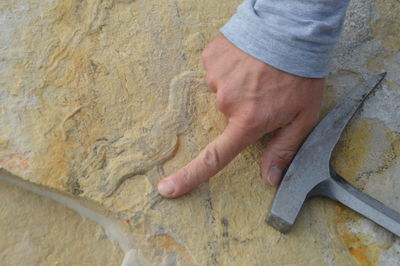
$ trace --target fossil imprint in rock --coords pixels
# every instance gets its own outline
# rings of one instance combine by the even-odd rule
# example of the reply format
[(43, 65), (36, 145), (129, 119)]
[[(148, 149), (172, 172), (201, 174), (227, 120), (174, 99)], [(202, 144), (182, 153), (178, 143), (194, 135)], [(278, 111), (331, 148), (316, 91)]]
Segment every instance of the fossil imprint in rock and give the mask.
[(168, 105), (158, 118), (151, 126), (142, 130), (140, 135), (131, 135), (127, 134), (114, 140), (100, 139), (96, 142), (87, 160), (83, 165), (87, 165), (90, 169), (88, 173), (103, 177), (104, 183), (100, 185), (105, 192), (105, 197), (109, 197), (128, 179), (140, 175), (144, 175), (148, 174), (149, 181), (154, 185), (164, 173), (163, 168), (163, 163), (172, 157), (177, 148), (179, 135), (187, 129), (191, 122), (191, 117), (193, 106), (191, 99), (196, 92), (193, 91), (205, 86), (200, 73), (187, 71), (180, 74), (171, 81), (169, 88), (169, 92)]

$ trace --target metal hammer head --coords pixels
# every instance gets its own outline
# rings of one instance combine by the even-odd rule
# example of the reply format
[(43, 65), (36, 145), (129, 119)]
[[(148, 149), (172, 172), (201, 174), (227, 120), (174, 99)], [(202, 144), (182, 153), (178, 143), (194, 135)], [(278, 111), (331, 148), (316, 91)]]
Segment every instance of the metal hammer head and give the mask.
[(332, 152), (347, 124), (361, 105), (367, 96), (378, 86), (385, 76), (386, 72), (369, 79), (360, 85), (345, 97), (342, 103), (333, 109), (314, 129), (305, 141), (297, 153), (285, 174), (279, 187), (276, 194), (266, 221), (270, 225), (279, 231), (284, 233), (288, 231), (294, 223), (297, 216), (305, 200), (314, 195), (318, 194), (317, 189), (318, 185), (327, 180), (331, 177), (330, 161)]

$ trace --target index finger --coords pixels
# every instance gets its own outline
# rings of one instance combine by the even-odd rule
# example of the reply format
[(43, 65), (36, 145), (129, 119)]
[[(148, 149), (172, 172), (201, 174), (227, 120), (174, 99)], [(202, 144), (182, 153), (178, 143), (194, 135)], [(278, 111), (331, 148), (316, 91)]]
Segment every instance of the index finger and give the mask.
[(200, 152), (198, 156), (185, 166), (176, 172), (160, 181), (158, 188), (160, 194), (167, 198), (174, 198), (191, 191), (200, 184), (208, 180), (226, 166), (231, 161), (246, 147), (252, 143), (252, 139), (248, 137), (245, 131), (229, 123), (223, 133), (210, 143)]

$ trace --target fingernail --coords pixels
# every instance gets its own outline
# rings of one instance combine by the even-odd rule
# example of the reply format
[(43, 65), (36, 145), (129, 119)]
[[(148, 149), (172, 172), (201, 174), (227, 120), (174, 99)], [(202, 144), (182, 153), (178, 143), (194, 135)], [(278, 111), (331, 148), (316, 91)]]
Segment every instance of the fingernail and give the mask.
[(270, 183), (270, 184), (274, 185), (278, 185), (282, 176), (283, 172), (281, 169), (275, 166), (271, 167), (268, 173), (267, 177)]
[(169, 196), (173, 194), (175, 190), (175, 186), (174, 182), (168, 179), (161, 181), (158, 185), (158, 189), (159, 193), (165, 196)]

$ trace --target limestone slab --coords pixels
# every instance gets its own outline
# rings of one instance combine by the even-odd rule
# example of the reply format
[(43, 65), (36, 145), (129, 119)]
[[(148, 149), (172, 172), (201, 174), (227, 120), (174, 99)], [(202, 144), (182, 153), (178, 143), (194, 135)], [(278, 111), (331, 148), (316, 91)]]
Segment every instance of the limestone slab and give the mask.
[[(214, 106), (215, 96), (207, 90), (200, 61), (201, 50), (218, 34), (218, 29), (233, 13), (239, 1), (152, 0), (120, 1), (106, 0), (30, 1), (9, 1), (0, 3), (0, 125), (0, 166), (25, 180), (100, 206), (129, 227), (129, 236), (136, 251), (150, 265), (377, 265), (399, 260), (399, 239), (345, 208), (327, 200), (316, 199), (307, 203), (290, 235), (282, 235), (267, 226), (263, 221), (276, 189), (264, 186), (259, 177), (259, 164), (265, 143), (260, 141), (243, 152), (217, 176), (188, 195), (176, 200), (164, 200), (157, 195), (156, 184), (164, 176), (184, 165), (224, 129), (225, 122)], [(399, 184), (399, 112), (400, 82), (399, 6), (396, 0), (353, 0), (350, 6), (342, 39), (336, 48), (332, 70), (327, 82), (322, 113), (326, 114), (355, 85), (370, 75), (388, 71), (384, 86), (370, 98), (351, 124), (338, 147), (333, 160), (338, 171), (356, 185), (399, 211), (397, 195)]]
[(0, 224), (0, 264), (4, 266), (23, 265), (120, 265), (124, 255), (118, 244), (109, 240), (104, 230), (97, 224), (85, 219), (78, 214), (63, 206), (52, 201), (8, 184), (0, 184), (0, 211), (1, 215)]

